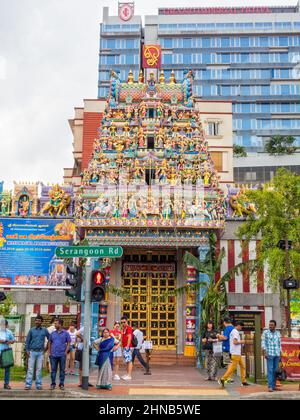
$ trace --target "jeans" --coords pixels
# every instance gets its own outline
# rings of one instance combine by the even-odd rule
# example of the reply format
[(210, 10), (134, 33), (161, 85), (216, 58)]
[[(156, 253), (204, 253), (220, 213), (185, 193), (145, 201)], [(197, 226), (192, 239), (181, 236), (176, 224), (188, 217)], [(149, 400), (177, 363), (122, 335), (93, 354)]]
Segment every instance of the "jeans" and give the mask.
[(142, 366), (147, 370), (148, 369), (148, 365), (147, 364), (144, 360), (141, 354), (139, 349), (135, 348), (133, 350), (132, 359), (132, 363), (134, 363), (135, 357), (137, 357)]
[(268, 356), (267, 359), (267, 369), (268, 383), (268, 387), (271, 389), (275, 389), (276, 385), (276, 380), (275, 373), (280, 361), (280, 357), (276, 356)]
[(50, 356), (51, 370), (51, 385), (56, 385), (56, 379), (58, 367), (59, 364), (60, 370), (59, 368), (60, 378), (60, 385), (64, 385), (65, 377), (65, 376), (66, 356), (67, 355), (59, 357)]
[(4, 371), (4, 385), (9, 385), (10, 379), (10, 368), (5, 368)]
[(35, 362), (36, 364), (36, 387), (38, 388), (42, 386), (42, 372), (43, 358), (44, 352), (42, 351), (37, 352), (35, 351), (30, 351), (30, 356), (28, 362), (28, 368), (26, 378), (26, 386), (31, 387), (32, 385), (33, 375), (35, 367)]

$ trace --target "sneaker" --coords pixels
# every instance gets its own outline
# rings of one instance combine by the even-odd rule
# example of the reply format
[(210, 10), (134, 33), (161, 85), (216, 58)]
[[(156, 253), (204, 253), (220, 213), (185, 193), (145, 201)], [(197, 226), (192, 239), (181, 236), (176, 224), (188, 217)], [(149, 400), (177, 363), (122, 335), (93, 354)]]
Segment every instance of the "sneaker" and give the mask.
[(221, 378), (218, 380), (218, 384), (223, 388), (225, 388), (225, 380)]
[(243, 381), (242, 386), (250, 386), (250, 384), (246, 382), (244, 382)]
[(114, 375), (113, 379), (117, 381), (118, 381), (120, 380), (120, 376), (116, 374), (117, 375)]
[(126, 375), (122, 376), (121, 379), (125, 380), (123, 381), (128, 381), (132, 379), (130, 376)]
[(50, 387), (50, 390), (55, 390), (56, 387), (57, 386), (52, 384)]
[(27, 390), (31, 390), (31, 387), (27, 385), (26, 385), (24, 389)]
[(36, 390), (40, 391), (44, 389), (40, 386), (35, 388), (37, 389)]
[(60, 390), (64, 390), (65, 389), (64, 385), (60, 384), (62, 385), (59, 385)]
[(270, 389), (269, 387), (268, 392), (274, 392), (274, 391), (271, 387)]
[(11, 390), (12, 388), (11, 389), (10, 385), (5, 384), (4, 387), (5, 390)]
[(227, 380), (226, 383), (234, 383), (234, 380), (230, 378), (230, 379)]
[(209, 377), (204, 378), (205, 381), (211, 381), (211, 378)]

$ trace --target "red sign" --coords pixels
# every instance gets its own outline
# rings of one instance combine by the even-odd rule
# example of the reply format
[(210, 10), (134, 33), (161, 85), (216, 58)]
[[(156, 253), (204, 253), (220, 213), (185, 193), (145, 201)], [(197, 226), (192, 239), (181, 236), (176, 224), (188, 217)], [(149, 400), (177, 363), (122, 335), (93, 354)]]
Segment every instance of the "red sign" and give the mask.
[(284, 338), (281, 340), (282, 348), (282, 356), (281, 360), (282, 360), (283, 367), (287, 375), (288, 380), (300, 381), (300, 339), (292, 338)]
[(128, 21), (133, 17), (134, 13), (134, 3), (119, 3), (119, 17), (124, 21)]
[(203, 8), (167, 8), (159, 9), (159, 15), (177, 15), (210, 14), (242, 14), (265, 13), (272, 13), (272, 9), (268, 7), (209, 7)]
[(143, 68), (160, 68), (161, 66), (161, 46), (159, 45), (144, 45), (143, 48)]

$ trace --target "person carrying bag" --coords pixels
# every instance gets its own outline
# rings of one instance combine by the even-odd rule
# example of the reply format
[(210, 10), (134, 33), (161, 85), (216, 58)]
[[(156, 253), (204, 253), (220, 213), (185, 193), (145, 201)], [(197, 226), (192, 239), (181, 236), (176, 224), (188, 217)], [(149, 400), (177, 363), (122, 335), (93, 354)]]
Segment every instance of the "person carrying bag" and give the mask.
[(10, 380), (10, 369), (14, 364), (13, 353), (10, 347), (15, 342), (15, 338), (12, 333), (8, 328), (8, 320), (2, 320), (0, 326), (0, 368), (5, 369), (4, 380), (4, 389), (10, 390), (11, 388), (9, 384)]

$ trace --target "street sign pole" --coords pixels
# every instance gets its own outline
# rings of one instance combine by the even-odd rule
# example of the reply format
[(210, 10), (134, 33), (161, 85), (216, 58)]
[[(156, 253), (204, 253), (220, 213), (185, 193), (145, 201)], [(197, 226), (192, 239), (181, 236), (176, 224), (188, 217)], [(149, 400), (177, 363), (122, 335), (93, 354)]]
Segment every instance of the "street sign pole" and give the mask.
[(84, 303), (85, 301), (84, 314), (84, 340), (83, 355), (82, 384), (82, 389), (88, 390), (89, 386), (89, 358), (90, 336), (90, 332), (91, 310), (91, 288), (92, 266), (91, 259), (89, 258), (86, 263), (85, 276), (85, 298)]

